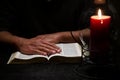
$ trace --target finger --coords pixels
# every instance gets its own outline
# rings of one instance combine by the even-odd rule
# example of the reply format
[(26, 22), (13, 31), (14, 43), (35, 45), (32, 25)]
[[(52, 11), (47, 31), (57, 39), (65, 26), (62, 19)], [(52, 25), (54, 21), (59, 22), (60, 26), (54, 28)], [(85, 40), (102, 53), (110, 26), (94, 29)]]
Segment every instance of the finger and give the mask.
[(51, 43), (43, 41), (44, 45), (43, 43), (43, 46), (49, 49), (54, 50), (59, 53), (60, 51), (61, 53), (61, 49), (53, 43)]
[(46, 51), (35, 49), (37, 50), (34, 50), (35, 55), (36, 54), (38, 54), (42, 55), (47, 56), (47, 52), (44, 52)]
[(47, 56), (49, 54), (53, 54), (58, 53), (56, 51), (42, 46), (39, 46), (38, 49), (39, 50), (47, 53)]
[[(46, 52), (47, 51), (52, 54), (59, 53), (60, 53), (61, 50), (59, 49), (54, 48), (54, 47), (47, 44), (41, 44), (42, 48), (43, 46)], [(59, 50), (59, 51), (58, 52), (58, 50)]]

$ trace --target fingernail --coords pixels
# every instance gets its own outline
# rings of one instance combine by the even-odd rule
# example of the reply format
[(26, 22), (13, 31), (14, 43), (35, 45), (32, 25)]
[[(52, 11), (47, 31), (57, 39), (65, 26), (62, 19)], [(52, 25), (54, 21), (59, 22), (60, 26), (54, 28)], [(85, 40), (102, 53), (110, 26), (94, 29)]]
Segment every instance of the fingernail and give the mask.
[(61, 49), (58, 49), (57, 52), (61, 52)]
[(47, 54), (48, 53), (44, 53), (45, 57)]
[(52, 53), (56, 53), (57, 52), (53, 50)]

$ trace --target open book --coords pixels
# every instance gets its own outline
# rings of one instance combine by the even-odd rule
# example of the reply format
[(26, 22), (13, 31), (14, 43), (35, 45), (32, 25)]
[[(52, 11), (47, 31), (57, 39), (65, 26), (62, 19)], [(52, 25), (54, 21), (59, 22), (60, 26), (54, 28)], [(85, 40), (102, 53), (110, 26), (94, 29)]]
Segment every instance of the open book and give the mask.
[(55, 62), (60, 63), (58, 62), (63, 63), (76, 63), (77, 61), (77, 63), (81, 61), (82, 51), (82, 50), (81, 46), (77, 43), (62, 43), (58, 44), (55, 44), (60, 47), (62, 51), (60, 52), (62, 53), (59, 53), (53, 54), (49, 56), (39, 55), (28, 55), (22, 54), (22, 53), (18, 51), (14, 53), (11, 55), (9, 60), (7, 64), (26, 64), (27, 62), (27, 64), (31, 63), (35, 63), (48, 62)]

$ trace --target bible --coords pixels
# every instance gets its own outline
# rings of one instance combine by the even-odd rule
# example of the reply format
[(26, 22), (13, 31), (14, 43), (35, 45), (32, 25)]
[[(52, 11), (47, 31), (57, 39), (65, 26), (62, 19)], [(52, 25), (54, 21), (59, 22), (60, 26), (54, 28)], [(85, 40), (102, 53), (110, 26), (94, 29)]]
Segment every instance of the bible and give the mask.
[(58, 44), (55, 44), (60, 47), (62, 51), (59, 53), (53, 54), (49, 56), (39, 55), (30, 55), (22, 54), (22, 53), (18, 51), (12, 54), (11, 55), (9, 59), (7, 64), (24, 64), (39, 63), (44, 62), (45, 64), (45, 62), (49, 63), (47, 62), (62, 63), (78, 63), (80, 62), (82, 58), (81, 59), (82, 53), (82, 47), (77, 43), (62, 43)]

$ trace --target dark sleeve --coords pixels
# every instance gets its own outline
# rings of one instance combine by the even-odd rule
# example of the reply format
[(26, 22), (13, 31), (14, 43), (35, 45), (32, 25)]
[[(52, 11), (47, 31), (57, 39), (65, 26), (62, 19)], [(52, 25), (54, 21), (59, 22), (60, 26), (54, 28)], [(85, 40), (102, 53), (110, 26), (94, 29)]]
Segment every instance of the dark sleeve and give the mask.
[(0, 31), (10, 31), (10, 27), (11, 29), (14, 25), (15, 21), (15, 10), (13, 6), (10, 4), (13, 3), (6, 0), (2, 0), (1, 2), (0, 0)]

